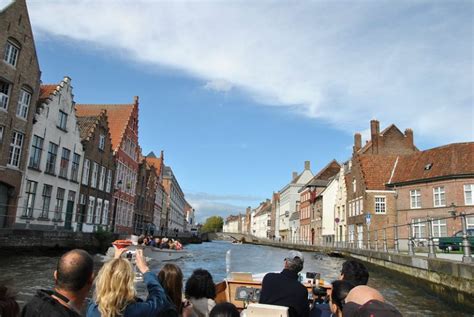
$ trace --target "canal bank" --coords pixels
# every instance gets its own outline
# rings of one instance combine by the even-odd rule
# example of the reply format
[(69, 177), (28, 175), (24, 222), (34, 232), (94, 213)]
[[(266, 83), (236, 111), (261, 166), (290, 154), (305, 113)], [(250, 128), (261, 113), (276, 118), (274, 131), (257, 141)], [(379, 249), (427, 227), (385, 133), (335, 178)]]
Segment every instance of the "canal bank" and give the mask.
[(379, 252), (371, 250), (360, 249), (332, 248), (324, 248), (316, 246), (283, 243), (257, 239), (255, 237), (243, 236), (245, 243), (268, 246), (287, 249), (294, 249), (309, 252), (317, 252), (350, 258), (355, 258), (379, 269), (384, 270), (391, 275), (395, 274), (415, 287), (421, 287), (446, 301), (456, 305), (461, 305), (465, 310), (470, 312), (474, 311), (474, 265), (465, 263), (435, 258), (431, 258), (386, 252)]

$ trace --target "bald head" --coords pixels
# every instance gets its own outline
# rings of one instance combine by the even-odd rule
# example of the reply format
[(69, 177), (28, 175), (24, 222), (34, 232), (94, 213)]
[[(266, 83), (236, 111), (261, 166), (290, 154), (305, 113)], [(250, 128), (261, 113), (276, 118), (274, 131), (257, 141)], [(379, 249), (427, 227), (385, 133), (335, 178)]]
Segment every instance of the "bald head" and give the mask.
[(361, 286), (354, 287), (348, 294), (345, 300), (346, 303), (351, 302), (353, 302), (359, 305), (362, 305), (371, 300), (377, 300), (383, 302), (384, 302), (384, 299), (380, 292), (379, 292), (375, 289), (365, 285), (359, 285)]
[(82, 289), (91, 282), (93, 271), (93, 259), (85, 250), (75, 249), (66, 253), (59, 259), (56, 272), (55, 273), (57, 288), (74, 292)]

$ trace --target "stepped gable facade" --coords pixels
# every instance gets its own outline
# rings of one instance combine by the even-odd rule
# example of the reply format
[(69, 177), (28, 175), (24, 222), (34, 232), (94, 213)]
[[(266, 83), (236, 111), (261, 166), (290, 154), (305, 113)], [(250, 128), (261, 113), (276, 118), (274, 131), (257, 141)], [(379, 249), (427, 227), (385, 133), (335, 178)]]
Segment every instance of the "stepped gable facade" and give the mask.
[(134, 97), (133, 103), (129, 104), (80, 104), (76, 105), (77, 114), (80, 116), (90, 116), (97, 115), (103, 110), (107, 111), (108, 122), (111, 138), (112, 148), (114, 152), (114, 156), (116, 169), (114, 186), (113, 205), (113, 210), (111, 224), (114, 232), (128, 234), (133, 233), (133, 218), (140, 151), (138, 143), (138, 123), (139, 101), (138, 97)]
[(41, 93), (35, 116), (36, 120), (33, 125), (27, 168), (25, 172), (22, 187), (22, 196), (21, 203), (17, 211), (17, 220), (14, 226), (23, 228), (46, 229), (61, 228), (65, 230), (77, 230), (76, 215), (77, 204), (79, 199), (80, 180), (84, 154), (75, 112), (71, 81), (70, 77), (65, 77), (58, 85), (46, 85), (40, 87)]
[[(468, 228), (474, 228), (474, 142), (466, 142), (450, 144), (418, 152), (405, 156), (399, 157), (398, 162), (390, 179), (386, 185), (390, 190), (396, 190), (398, 210), (398, 224), (412, 224), (412, 237), (422, 240), (427, 238), (428, 230), (426, 220), (432, 217), (433, 237), (450, 236), (462, 229), (460, 218), (451, 218), (465, 212), (467, 216), (467, 222)], [(400, 227), (400, 235), (408, 238), (408, 226)]]
[(163, 184), (163, 174), (164, 158), (164, 154), (162, 150), (160, 156), (158, 159), (152, 151), (145, 158), (148, 164), (154, 167), (157, 178), (157, 183), (155, 193), (154, 209), (152, 222), (154, 226), (162, 232), (162, 226), (164, 230), (164, 225), (166, 218), (166, 216), (163, 211), (163, 207), (165, 204), (166, 197), (166, 193)]
[(24, 200), (22, 188), (23, 174), (28, 164), (28, 154), (31, 137), (32, 126), (35, 119), (35, 110), (40, 91), (40, 72), (31, 25), (25, 0), (16, 0), (0, 10), (0, 130), (0, 228), (13, 226), (17, 221), (17, 209), (21, 208)]
[(88, 116), (78, 117), (77, 121), (84, 150), (84, 161), (83, 165), (79, 200), (76, 220), (78, 227), (78, 231), (87, 232), (94, 232), (100, 229), (109, 230), (113, 216), (113, 207), (114, 179), (116, 170), (115, 165), (114, 155), (108, 123), (107, 111), (102, 109), (98, 116)]
[[(357, 132), (354, 137), (353, 154), (345, 175), (346, 193), (346, 216), (347, 222), (346, 241), (367, 248), (368, 238), (373, 245), (376, 235), (378, 240), (382, 240), (383, 228), (397, 224), (396, 207), (396, 192), (385, 186), (389, 181), (398, 161), (399, 157), (412, 154), (419, 151), (413, 143), (413, 131), (407, 128), (404, 134), (393, 124), (380, 132), (378, 120), (372, 120), (370, 124), (371, 130), (371, 139), (362, 147), (361, 135)], [(394, 230), (386, 230), (388, 245), (393, 245)], [(371, 234), (367, 234), (368, 231), (375, 231)]]

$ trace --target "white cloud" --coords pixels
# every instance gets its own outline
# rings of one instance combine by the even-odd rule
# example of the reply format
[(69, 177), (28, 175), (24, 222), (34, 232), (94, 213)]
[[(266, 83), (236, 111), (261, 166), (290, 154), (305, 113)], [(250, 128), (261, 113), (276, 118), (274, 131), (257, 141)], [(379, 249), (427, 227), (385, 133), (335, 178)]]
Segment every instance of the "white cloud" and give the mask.
[(472, 11), (474, 4), (470, 1), (375, 1), (259, 2), (235, 1), (231, 3), (212, 1), (175, 2), (171, 1), (90, 1), (29, 1), (31, 20), (40, 40), (44, 36), (65, 37), (95, 47), (107, 49), (131, 60), (148, 64), (172, 67), (203, 79), (207, 88), (222, 91), (238, 87), (262, 103), (283, 106), (309, 117), (321, 119), (341, 129), (352, 132), (366, 127), (369, 120), (374, 117), (381, 121), (381, 128), (393, 122), (403, 129), (409, 127), (414, 129), (416, 136), (447, 142), (473, 139), (473, 28)]

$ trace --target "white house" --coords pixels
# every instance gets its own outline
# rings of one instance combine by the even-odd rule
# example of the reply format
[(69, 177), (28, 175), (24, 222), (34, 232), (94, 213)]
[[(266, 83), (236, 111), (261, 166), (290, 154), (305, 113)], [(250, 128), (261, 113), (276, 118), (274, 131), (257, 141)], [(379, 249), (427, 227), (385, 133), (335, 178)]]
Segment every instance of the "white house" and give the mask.
[(330, 244), (335, 241), (335, 209), (336, 197), (338, 192), (339, 186), (339, 178), (337, 174), (328, 184), (326, 188), (321, 192), (323, 208), (322, 209), (322, 239), (323, 243)]
[(346, 213), (346, 205), (347, 193), (346, 188), (345, 175), (348, 169), (348, 162), (342, 164), (339, 174), (337, 175), (338, 179), (338, 187), (336, 195), (335, 204), (335, 222), (336, 228), (335, 237), (335, 241), (339, 242), (346, 241), (347, 222)]
[(261, 203), (260, 206), (255, 209), (255, 215), (253, 216), (252, 231), (255, 236), (262, 238), (268, 238), (271, 230), (271, 214), (272, 206), (271, 202), (268, 198), (266, 201)]
[(279, 230), (279, 234), (282, 240), (287, 240), (291, 237), (290, 228), (290, 217), (296, 210), (296, 202), (299, 201), (300, 195), (298, 191), (314, 176), (310, 169), (310, 161), (305, 161), (304, 169), (302, 173), (298, 175), (296, 172), (293, 172), (293, 177), (290, 183), (285, 186), (279, 191), (280, 195), (280, 204), (279, 213), (277, 216), (278, 226)]
[(241, 220), (241, 216), (239, 215), (233, 216), (235, 215), (230, 215), (232, 216), (227, 217), (224, 223), (223, 228), (223, 232), (226, 233), (240, 233)]
[(25, 172), (22, 184), (22, 194), (17, 211), (17, 221), (16, 226), (42, 229), (57, 228), (76, 230), (76, 217), (75, 213), (79, 197), (80, 172), (82, 168), (84, 152), (77, 123), (72, 91), (71, 81), (70, 77), (65, 77), (58, 85), (42, 85), (31, 139), (28, 166)]

